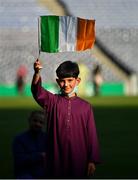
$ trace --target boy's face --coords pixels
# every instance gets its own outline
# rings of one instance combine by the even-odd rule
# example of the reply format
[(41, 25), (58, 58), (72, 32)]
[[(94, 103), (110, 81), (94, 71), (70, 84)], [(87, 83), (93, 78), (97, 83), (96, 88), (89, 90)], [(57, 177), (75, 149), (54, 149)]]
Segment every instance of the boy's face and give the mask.
[(67, 94), (71, 93), (75, 87), (76, 86), (79, 84), (80, 80), (80, 78), (68, 77), (69, 78), (56, 79), (58, 84), (64, 93)]
[(43, 119), (39, 119), (38, 117), (36, 118), (32, 118), (29, 122), (29, 126), (32, 131), (37, 132), (41, 131), (44, 125), (44, 120)]

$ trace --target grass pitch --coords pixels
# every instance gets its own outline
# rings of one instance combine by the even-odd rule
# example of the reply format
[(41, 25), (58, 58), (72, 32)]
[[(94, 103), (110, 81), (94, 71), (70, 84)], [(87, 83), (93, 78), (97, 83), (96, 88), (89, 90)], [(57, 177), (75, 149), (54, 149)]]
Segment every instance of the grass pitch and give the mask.
[[(138, 164), (137, 166), (138, 158), (138, 140), (137, 142), (138, 132), (137, 128), (138, 126), (138, 97), (93, 97), (91, 98), (86, 98), (91, 104), (92, 102), (95, 118), (100, 144), (101, 150), (102, 164), (97, 166), (97, 169), (93, 178), (118, 178), (126, 178), (124, 179), (133, 178), (138, 178)], [(1, 139), (0, 144), (0, 179), (9, 179), (13, 178), (13, 169), (12, 162), (13, 164), (11, 148), (12, 141), (14, 136), (27, 128), (27, 119), (31, 111), (35, 109), (40, 109), (32, 97), (8, 97), (4, 98), (0, 97), (0, 135)]]

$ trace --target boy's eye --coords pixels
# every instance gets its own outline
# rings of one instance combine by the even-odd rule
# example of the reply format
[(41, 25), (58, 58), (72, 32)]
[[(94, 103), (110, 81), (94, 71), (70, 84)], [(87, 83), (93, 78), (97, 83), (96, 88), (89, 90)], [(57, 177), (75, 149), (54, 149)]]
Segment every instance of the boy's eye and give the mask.
[(68, 82), (72, 82), (74, 80), (71, 79), (69, 80), (68, 81)]
[(45, 123), (41, 120), (37, 119), (33, 119), (33, 122), (37, 123), (38, 121), (40, 124), (44, 124)]

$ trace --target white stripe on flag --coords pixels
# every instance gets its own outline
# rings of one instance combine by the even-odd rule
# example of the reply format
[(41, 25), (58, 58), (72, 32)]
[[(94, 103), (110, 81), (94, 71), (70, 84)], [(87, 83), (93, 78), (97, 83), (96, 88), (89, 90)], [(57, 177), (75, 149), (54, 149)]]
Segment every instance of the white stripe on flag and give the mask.
[(77, 30), (77, 17), (64, 16), (60, 16), (59, 19), (59, 52), (70, 51), (75, 51), (76, 46)]

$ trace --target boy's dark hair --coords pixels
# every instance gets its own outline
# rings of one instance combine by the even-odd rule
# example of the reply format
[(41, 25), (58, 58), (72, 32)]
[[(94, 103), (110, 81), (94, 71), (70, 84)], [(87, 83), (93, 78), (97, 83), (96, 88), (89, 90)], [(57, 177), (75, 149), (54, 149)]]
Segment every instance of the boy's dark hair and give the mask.
[(35, 119), (45, 120), (45, 115), (43, 111), (35, 110), (36, 111), (32, 111), (29, 117), (29, 121)]
[(61, 63), (57, 69), (56, 72), (57, 77), (60, 78), (74, 77), (77, 78), (79, 74), (79, 67), (77, 63), (70, 61), (66, 61), (62, 63)]

